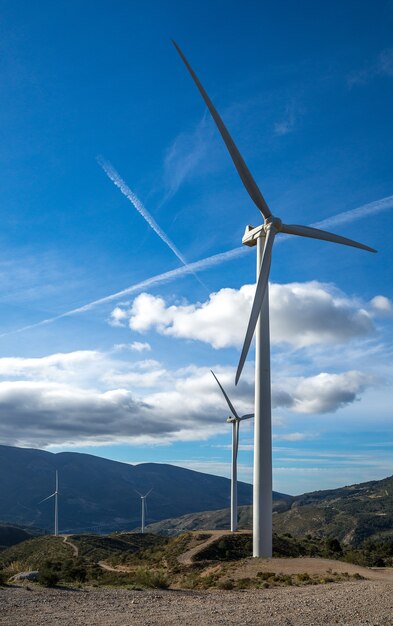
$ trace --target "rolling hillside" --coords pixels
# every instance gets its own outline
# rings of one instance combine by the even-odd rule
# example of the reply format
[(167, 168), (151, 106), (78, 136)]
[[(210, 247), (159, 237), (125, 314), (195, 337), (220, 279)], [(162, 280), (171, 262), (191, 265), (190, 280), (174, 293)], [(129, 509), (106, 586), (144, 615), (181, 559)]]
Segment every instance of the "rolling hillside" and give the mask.
[[(135, 490), (145, 492), (153, 488), (148, 500), (147, 522), (151, 522), (192, 512), (222, 508), (229, 505), (230, 483), (228, 479), (197, 472), (170, 465), (149, 463), (134, 466), (89, 455), (68, 452), (55, 454), (39, 450), (0, 446), (0, 522), (19, 525), (28, 528), (33, 526), (49, 530), (53, 528), (53, 500), (38, 503), (54, 491), (55, 469), (59, 471), (59, 531), (78, 532), (88, 530), (107, 532), (135, 528), (140, 524), (140, 499)], [(239, 504), (250, 504), (252, 499), (252, 485), (239, 483)]]
[[(294, 497), (284, 497), (280, 500), (276, 499), (274, 503), (273, 527), (275, 532), (282, 535), (288, 533), (297, 538), (302, 538), (308, 535), (317, 538), (336, 538), (345, 544), (357, 546), (369, 538), (380, 540), (393, 538), (393, 476), (382, 480), (359, 484), (331, 490), (313, 492)], [(174, 534), (191, 530), (224, 529), (229, 527), (228, 509), (218, 511), (191, 513), (176, 519), (165, 520), (148, 526), (150, 531)], [(248, 505), (239, 508), (239, 528), (252, 529), (252, 510)]]

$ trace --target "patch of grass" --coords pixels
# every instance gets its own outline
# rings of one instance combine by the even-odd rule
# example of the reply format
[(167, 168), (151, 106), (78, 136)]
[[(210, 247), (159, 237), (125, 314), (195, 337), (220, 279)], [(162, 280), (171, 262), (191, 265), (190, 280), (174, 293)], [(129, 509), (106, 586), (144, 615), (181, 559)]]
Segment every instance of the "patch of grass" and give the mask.
[(18, 574), (22, 572), (29, 571), (30, 567), (30, 565), (24, 561), (13, 561), (9, 563), (8, 563), (5, 569), (9, 575), (9, 577)]
[(145, 567), (143, 568), (139, 568), (135, 571), (134, 575), (135, 579), (135, 584), (142, 586), (144, 588), (156, 588), (165, 589), (169, 587), (169, 581), (167, 573), (163, 570), (152, 570)]
[(39, 569), (47, 560), (64, 560), (70, 557), (71, 551), (69, 547), (63, 543), (62, 537), (46, 536), (42, 536), (26, 541), (24, 541), (5, 550), (0, 553), (0, 566), (7, 567), (13, 562), (18, 561), (22, 562), (29, 567), (26, 569)]
[(247, 534), (248, 535), (226, 535), (211, 544), (197, 554), (194, 558), (195, 561), (211, 560), (218, 561), (228, 561), (239, 560), (252, 555), (252, 536)]
[(6, 585), (9, 578), (8, 573), (4, 570), (0, 569), (0, 586), (4, 586)]

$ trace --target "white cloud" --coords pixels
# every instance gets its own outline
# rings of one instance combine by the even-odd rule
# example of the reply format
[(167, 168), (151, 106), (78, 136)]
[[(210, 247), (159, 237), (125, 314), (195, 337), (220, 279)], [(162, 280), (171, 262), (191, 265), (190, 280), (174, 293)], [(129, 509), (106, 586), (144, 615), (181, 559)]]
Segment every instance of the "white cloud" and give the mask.
[(151, 347), (149, 343), (147, 342), (141, 342), (135, 341), (130, 345), (130, 349), (137, 352), (150, 351), (151, 351)]
[(146, 403), (136, 400), (131, 393), (121, 388), (102, 393), (96, 391), (58, 383), (22, 381), (12, 382), (0, 382), (0, 410), (2, 417), (0, 424), (0, 437), (2, 441), (12, 445), (32, 445), (44, 447), (51, 443), (80, 444), (86, 440), (101, 443), (121, 440), (127, 437), (137, 437), (142, 433), (155, 432), (157, 436), (161, 427), (158, 417), (151, 414)]
[[(172, 305), (167, 306), (163, 299), (146, 293), (142, 294), (135, 299), (129, 312), (129, 324), (131, 329), (141, 332), (154, 328), (160, 333), (180, 338), (197, 339), (209, 344), (216, 348), (221, 348), (233, 345), (240, 345), (244, 337), (245, 325), (250, 308), (254, 287), (247, 285), (238, 290), (226, 288), (212, 294), (205, 303)], [(243, 323), (233, 323), (236, 318), (243, 320)]]
[(125, 311), (120, 307), (115, 307), (112, 311), (110, 315), (110, 317), (108, 321), (111, 326), (116, 327), (121, 327), (125, 325), (127, 319), (127, 315)]
[[(363, 304), (357, 299), (346, 295), (331, 285), (314, 281), (306, 283), (270, 284), (271, 339), (274, 344), (286, 344), (299, 348), (320, 344), (325, 345), (340, 343), (370, 335), (374, 329), (371, 317)], [(254, 292), (254, 285), (245, 285), (238, 289), (224, 288), (210, 295), (207, 301), (200, 303), (185, 303), (168, 305), (163, 298), (145, 293), (138, 296), (129, 308), (115, 307), (114, 312), (115, 320), (121, 317), (123, 324), (127, 316), (130, 328), (135, 331), (142, 332), (154, 329), (161, 334), (179, 338), (197, 340), (210, 344), (215, 349), (242, 345)]]
[[(204, 440), (219, 433), (227, 432), (228, 407), (208, 368), (192, 366), (172, 371), (165, 368), (155, 360), (144, 360), (131, 363), (98, 351), (51, 355), (37, 359), (0, 359), (0, 441), (12, 445), (52, 446), (57, 445), (87, 445), (122, 442), (162, 444), (174, 441)], [(341, 374), (322, 374), (308, 378), (287, 378), (273, 388), (273, 405), (299, 413), (318, 413), (331, 412), (356, 400), (373, 381), (369, 376), (360, 372), (345, 372)], [(245, 379), (234, 389), (234, 371), (231, 367), (215, 367), (216, 372), (239, 413), (251, 413), (253, 409), (253, 389), (251, 368), (245, 371)]]
[(292, 399), (290, 403), (287, 402), (283, 405), (298, 413), (315, 414), (332, 413), (345, 406), (359, 399), (360, 394), (368, 388), (377, 384), (377, 380), (374, 376), (358, 371), (350, 371), (339, 374), (331, 373), (321, 373), (312, 377), (296, 379), (290, 379), (283, 385), (288, 398)]
[(31, 358), (17, 357), (6, 357), (0, 358), (0, 378), (23, 378), (29, 380), (38, 380), (62, 382), (70, 383), (72, 381), (76, 381), (81, 382), (86, 380), (86, 376), (93, 377), (99, 376), (101, 371), (103, 362), (105, 358), (104, 354), (98, 351), (90, 351), (86, 350), (67, 353), (59, 353), (47, 356)]
[(273, 434), (273, 441), (284, 441), (295, 442), (308, 440), (317, 438), (317, 435), (315, 433), (293, 432), (292, 433), (278, 434)]
[(372, 312), (382, 317), (389, 317), (393, 316), (393, 302), (388, 298), (379, 294), (370, 301), (370, 305)]
[(299, 348), (316, 344), (330, 344), (346, 342), (351, 339), (368, 336), (373, 330), (373, 324), (367, 311), (357, 299), (347, 296), (331, 285), (314, 281), (305, 283), (294, 283), (283, 285), (271, 284), (270, 310), (272, 342), (277, 343), (284, 343)]

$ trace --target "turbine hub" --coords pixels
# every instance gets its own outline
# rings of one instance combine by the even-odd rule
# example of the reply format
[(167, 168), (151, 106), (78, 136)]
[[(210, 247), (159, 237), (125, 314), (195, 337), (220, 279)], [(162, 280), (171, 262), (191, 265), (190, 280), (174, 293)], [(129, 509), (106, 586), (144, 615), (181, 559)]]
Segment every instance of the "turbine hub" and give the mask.
[(273, 228), (278, 232), (280, 232), (282, 228), (282, 222), (280, 218), (272, 216), (272, 217), (267, 218), (265, 222), (264, 227), (265, 232), (266, 232), (272, 228)]

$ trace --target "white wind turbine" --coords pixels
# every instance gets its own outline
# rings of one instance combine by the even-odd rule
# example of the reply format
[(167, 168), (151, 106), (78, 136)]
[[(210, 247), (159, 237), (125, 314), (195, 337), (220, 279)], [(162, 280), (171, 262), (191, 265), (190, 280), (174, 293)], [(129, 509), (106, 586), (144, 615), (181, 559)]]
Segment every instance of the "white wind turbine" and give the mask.
[(55, 492), (53, 493), (49, 496), (40, 501), (39, 504), (48, 500), (53, 497), (54, 497), (55, 510), (54, 527), (54, 535), (58, 537), (58, 497), (59, 493), (58, 488), (58, 472), (56, 469), (56, 481)]
[(268, 280), (271, 262), (272, 247), (276, 234), (282, 233), (323, 240), (346, 245), (372, 252), (376, 250), (355, 241), (321, 230), (305, 226), (284, 224), (278, 217), (273, 216), (261, 192), (223, 122), (201, 83), (177, 44), (173, 42), (203, 98), (217, 126), (245, 188), (264, 219), (264, 223), (257, 227), (247, 226), (242, 241), (244, 245), (257, 246), (257, 285), (245, 339), (240, 358), (235, 381), (237, 385), (255, 331), (256, 336), (255, 351), (255, 405), (254, 454), (253, 505), (253, 556), (272, 557), (272, 453), (271, 420), (270, 348)]
[(211, 371), (223, 394), (232, 415), (227, 418), (227, 423), (232, 423), (232, 452), (231, 475), (231, 532), (237, 531), (238, 521), (237, 476), (237, 463), (239, 440), (239, 430), (241, 421), (254, 417), (254, 414), (248, 414), (241, 416), (239, 416), (219, 380), (212, 370)]
[(144, 495), (142, 495), (139, 491), (135, 490), (138, 495), (140, 496), (141, 500), (141, 533), (144, 534), (145, 528), (145, 516), (147, 508), (147, 504), (146, 500), (148, 495), (153, 491), (153, 487)]

